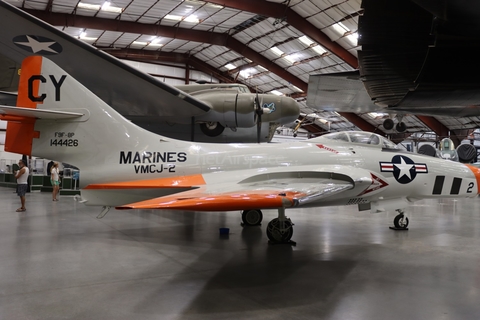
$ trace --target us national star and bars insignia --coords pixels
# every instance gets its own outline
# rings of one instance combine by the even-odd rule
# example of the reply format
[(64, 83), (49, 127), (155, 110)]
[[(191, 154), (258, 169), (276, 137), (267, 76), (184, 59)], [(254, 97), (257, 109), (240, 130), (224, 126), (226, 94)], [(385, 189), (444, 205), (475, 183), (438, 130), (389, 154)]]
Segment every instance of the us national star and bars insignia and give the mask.
[(12, 39), (14, 44), (18, 46), (18, 47), (31, 53), (45, 55), (53, 55), (61, 53), (63, 49), (61, 45), (57, 42), (48, 38), (40, 36), (34, 35), (19, 35)]
[(390, 162), (380, 162), (380, 166), (381, 172), (393, 172), (394, 177), (399, 183), (403, 184), (407, 184), (413, 181), (417, 174), (428, 173), (427, 165), (423, 163), (416, 163), (412, 160), (406, 156), (400, 155), (395, 155)]

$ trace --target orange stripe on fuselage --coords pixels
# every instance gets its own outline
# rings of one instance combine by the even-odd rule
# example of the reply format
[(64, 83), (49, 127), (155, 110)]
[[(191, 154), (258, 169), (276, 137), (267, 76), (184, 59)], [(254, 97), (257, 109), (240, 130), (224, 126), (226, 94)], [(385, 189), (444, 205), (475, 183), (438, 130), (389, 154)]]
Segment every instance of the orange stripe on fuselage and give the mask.
[(472, 171), (475, 176), (477, 184), (477, 194), (480, 194), (480, 168), (470, 165), (466, 164), (467, 167)]
[[(20, 118), (8, 120), (5, 141), (5, 151), (27, 155), (31, 155), (33, 139), (39, 137), (39, 133), (34, 131), (35, 119), (24, 117), (18, 117)], [(30, 100), (29, 95), (29, 80), (32, 75), (40, 75), (42, 66), (42, 56), (31, 56), (24, 59), (22, 64), (18, 90), (17, 103), (17, 107), (28, 108), (36, 109), (37, 103)], [(39, 90), (39, 81), (34, 81), (32, 87), (32, 92), (33, 96), (38, 96)]]
[(141, 180), (118, 182), (95, 184), (88, 185), (83, 189), (131, 189), (154, 188), (182, 188), (203, 185), (207, 184), (200, 173), (196, 175), (174, 177), (170, 178), (161, 178), (145, 180)]

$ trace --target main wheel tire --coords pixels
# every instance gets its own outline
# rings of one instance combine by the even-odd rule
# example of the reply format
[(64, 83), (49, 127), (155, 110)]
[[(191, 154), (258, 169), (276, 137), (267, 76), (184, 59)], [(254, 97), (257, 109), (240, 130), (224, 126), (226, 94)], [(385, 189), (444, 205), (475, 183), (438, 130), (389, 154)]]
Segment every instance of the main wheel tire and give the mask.
[(290, 219), (287, 219), (284, 223), (285, 228), (282, 233), (282, 230), (280, 230), (280, 222), (278, 218), (275, 218), (268, 223), (267, 230), (266, 229), (267, 236), (270, 241), (280, 243), (287, 242), (292, 238), (293, 232), (293, 224)]
[(383, 123), (383, 127), (387, 130), (389, 130), (393, 129), (394, 125), (394, 121), (393, 120), (388, 118), (389, 119), (385, 119)]
[(396, 131), (401, 132), (405, 132), (407, 128), (406, 124), (404, 122), (400, 122), (398, 123), (397, 123), (396, 127)]
[(224, 132), (225, 127), (220, 124), (221, 123), (215, 122), (209, 122), (207, 123), (201, 123), (200, 126), (201, 131), (206, 135), (211, 137), (215, 137), (219, 135)]
[(249, 210), (244, 210), (242, 213), (242, 222), (247, 226), (260, 225), (263, 219), (263, 214), (260, 210), (256, 209), (253, 209)]
[[(394, 219), (394, 226), (397, 228), (407, 228), (409, 223), (409, 221), (408, 217), (404, 217), (403, 215), (397, 215)], [(403, 220), (402, 222), (402, 218), (404, 218)]]

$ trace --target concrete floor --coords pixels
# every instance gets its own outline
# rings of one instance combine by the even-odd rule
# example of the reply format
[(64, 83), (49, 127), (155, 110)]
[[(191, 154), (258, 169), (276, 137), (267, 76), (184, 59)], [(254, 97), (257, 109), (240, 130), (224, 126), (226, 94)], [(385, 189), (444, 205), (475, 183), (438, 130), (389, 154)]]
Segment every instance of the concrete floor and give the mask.
[[(421, 201), (409, 209), (410, 230), (398, 232), (387, 229), (394, 217), (393, 213), (356, 212), (356, 206), (337, 208), (299, 209), (286, 212), (295, 224), (293, 238), (298, 246), (268, 245), (264, 230), (267, 222), (277, 215), (273, 210), (264, 211), (265, 221), (262, 227), (241, 228), (239, 213), (203, 213), (160, 211), (112, 211), (102, 220), (95, 219), (101, 208), (87, 207), (74, 201), (72, 197), (61, 197), (59, 202), (52, 202), (50, 193), (27, 193), (27, 212), (15, 213), (20, 201), (11, 189), (0, 187), (0, 319), (290, 319), (480, 319), (480, 199), (431, 201)], [(219, 227), (230, 227), (230, 236), (219, 236)]]

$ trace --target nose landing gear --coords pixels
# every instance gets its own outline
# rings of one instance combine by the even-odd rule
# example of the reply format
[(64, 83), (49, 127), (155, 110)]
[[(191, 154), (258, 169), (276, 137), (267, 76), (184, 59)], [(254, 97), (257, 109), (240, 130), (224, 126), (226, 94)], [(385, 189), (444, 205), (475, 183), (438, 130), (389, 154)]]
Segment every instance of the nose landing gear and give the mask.
[(395, 210), (399, 213), (394, 219), (394, 227), (389, 227), (390, 229), (395, 230), (408, 230), (409, 219), (406, 216), (403, 210), (399, 209)]

